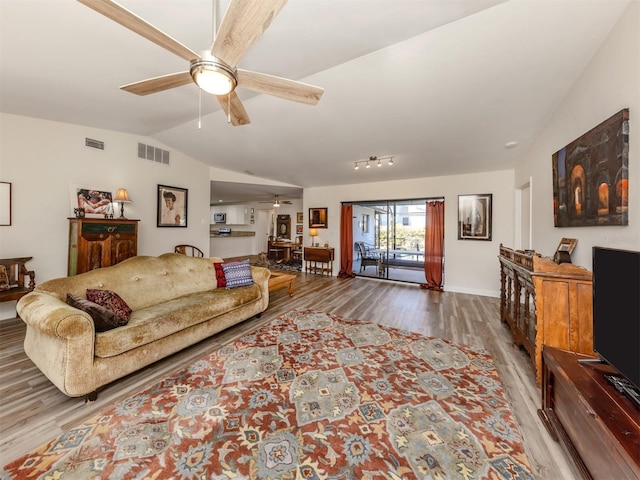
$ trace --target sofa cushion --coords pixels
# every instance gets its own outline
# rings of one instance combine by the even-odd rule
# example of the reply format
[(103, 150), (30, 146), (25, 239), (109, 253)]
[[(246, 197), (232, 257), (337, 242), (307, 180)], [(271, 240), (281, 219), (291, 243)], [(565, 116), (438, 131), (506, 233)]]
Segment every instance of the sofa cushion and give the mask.
[(86, 291), (87, 300), (91, 301), (109, 310), (128, 321), (132, 311), (125, 301), (116, 293), (110, 290), (88, 289)]
[[(103, 358), (112, 357), (145, 345), (221, 315), (226, 314), (233, 315), (233, 310), (240, 308), (262, 299), (260, 288), (256, 283), (250, 286), (231, 290), (217, 289), (189, 294), (142, 309), (133, 311), (129, 323), (124, 327), (118, 329), (96, 334), (95, 355)], [(244, 316), (239, 309), (239, 316)]]
[(94, 322), (96, 332), (104, 332), (127, 324), (128, 320), (119, 316), (113, 312), (93, 302), (78, 296), (71, 294), (67, 294), (66, 303), (73, 307), (81, 310), (89, 314), (92, 318)]
[(249, 260), (244, 260), (242, 261), (228, 262), (221, 264), (224, 271), (226, 282), (226, 288), (229, 289), (241, 286), (253, 285), (253, 278), (252, 278)]
[(226, 279), (223, 267), (222, 266), (223, 262), (214, 262), (215, 272), (216, 273), (217, 285), (218, 288), (222, 288), (226, 287)]

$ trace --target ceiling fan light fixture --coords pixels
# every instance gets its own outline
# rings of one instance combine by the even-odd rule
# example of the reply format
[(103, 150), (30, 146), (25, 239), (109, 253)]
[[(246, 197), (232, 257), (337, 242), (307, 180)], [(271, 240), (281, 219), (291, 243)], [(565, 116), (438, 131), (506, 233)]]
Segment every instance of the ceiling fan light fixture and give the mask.
[(394, 163), (393, 157), (391, 157), (388, 162), (388, 165), (392, 166)]
[(235, 71), (230, 67), (220, 60), (214, 57), (211, 59), (196, 59), (191, 62), (190, 73), (194, 82), (200, 88), (208, 93), (215, 95), (226, 95), (233, 91), (237, 85), (237, 79)]

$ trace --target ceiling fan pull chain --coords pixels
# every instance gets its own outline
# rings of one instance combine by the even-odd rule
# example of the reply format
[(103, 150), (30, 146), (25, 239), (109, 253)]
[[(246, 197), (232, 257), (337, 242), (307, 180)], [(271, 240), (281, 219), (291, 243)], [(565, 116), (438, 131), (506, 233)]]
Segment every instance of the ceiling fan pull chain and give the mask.
[(228, 96), (228, 116), (227, 114), (228, 119), (228, 123), (231, 123), (231, 110), (230, 97), (231, 93), (229, 93)]
[(198, 129), (201, 130), (202, 128), (201, 118), (202, 98), (202, 90), (200, 89), (198, 89), (199, 93), (199, 102), (198, 123)]

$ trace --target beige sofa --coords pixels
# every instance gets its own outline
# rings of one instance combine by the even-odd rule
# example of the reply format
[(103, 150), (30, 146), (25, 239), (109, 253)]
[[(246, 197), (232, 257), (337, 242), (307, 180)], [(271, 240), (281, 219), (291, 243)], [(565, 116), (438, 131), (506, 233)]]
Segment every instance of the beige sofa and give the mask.
[[(218, 288), (213, 262), (221, 259), (195, 258), (173, 253), (154, 257), (139, 256), (128, 259), (114, 266), (98, 269), (75, 276), (50, 280), (38, 286), (18, 302), (17, 311), (27, 326), (24, 348), (26, 353), (44, 374), (65, 394), (72, 397), (87, 395), (88, 399), (94, 399), (98, 388), (208, 337), (230, 326), (260, 314), (269, 306), (268, 288), (269, 270), (261, 267), (250, 267), (254, 285), (228, 289)], [(124, 326), (103, 332), (96, 332), (94, 322), (89, 314), (66, 304), (67, 293), (84, 297), (87, 288), (115, 291), (132, 310), (129, 322)]]

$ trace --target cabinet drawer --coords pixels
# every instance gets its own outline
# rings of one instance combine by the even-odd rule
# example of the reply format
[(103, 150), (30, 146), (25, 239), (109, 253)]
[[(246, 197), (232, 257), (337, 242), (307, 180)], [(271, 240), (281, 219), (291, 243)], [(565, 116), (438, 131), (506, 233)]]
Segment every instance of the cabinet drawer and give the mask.
[(136, 224), (122, 223), (83, 223), (82, 228), (82, 234), (112, 234), (117, 233), (124, 234), (128, 233), (133, 234), (136, 230)]

